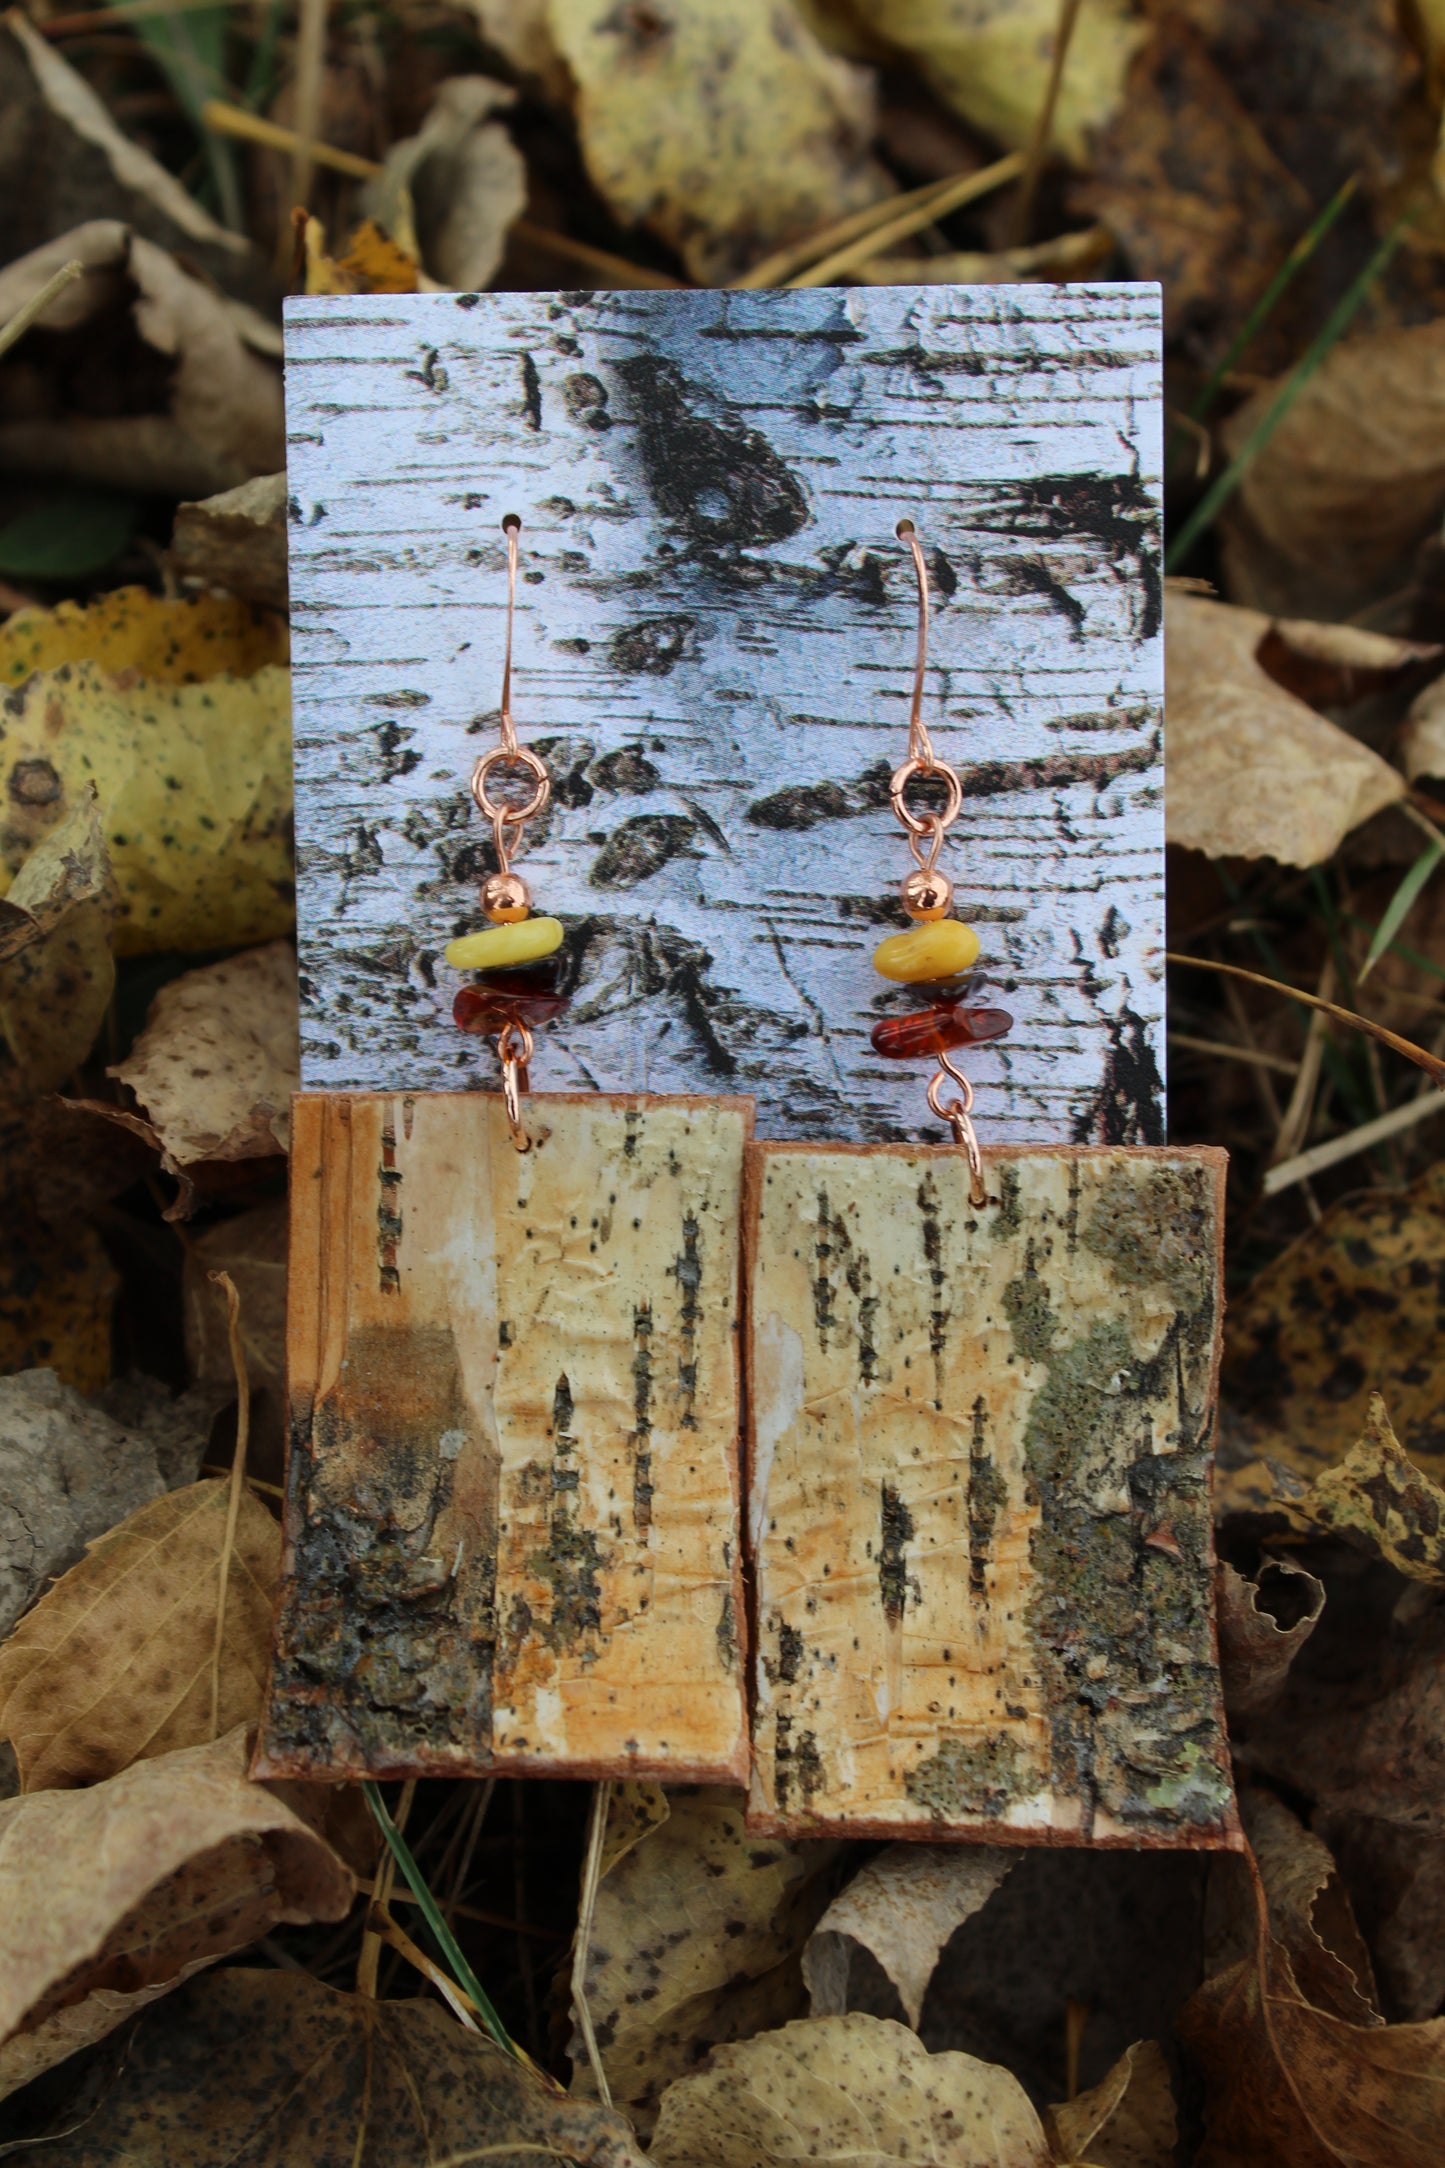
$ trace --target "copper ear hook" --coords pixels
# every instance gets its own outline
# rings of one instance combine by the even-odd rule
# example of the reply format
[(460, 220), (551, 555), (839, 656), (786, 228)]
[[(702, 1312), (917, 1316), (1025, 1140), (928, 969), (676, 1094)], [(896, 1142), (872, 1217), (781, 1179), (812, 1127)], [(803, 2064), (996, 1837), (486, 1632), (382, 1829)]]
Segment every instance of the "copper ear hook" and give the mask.
[[(935, 871), (945, 834), (962, 809), (962, 785), (956, 769), (936, 756), (922, 713), (930, 618), (930, 597), (926, 559), (912, 519), (900, 519), (895, 530), (911, 552), (918, 588), (918, 621), (909, 731), (909, 757), (890, 779), (890, 804), (905, 833), (914, 861), (925, 876)], [(939, 1051), (939, 1066), (927, 1088), (927, 1103), (934, 1114), (948, 1123), (956, 1143), (968, 1159), (970, 1201), (977, 1210), (989, 1202), (978, 1138), (971, 1119), (975, 1095), (970, 1081), (950, 1060), (947, 1051)], [(917, 776), (937, 776), (945, 782), (946, 797), (943, 811), (917, 815), (906, 804), (907, 785)], [(956, 1096), (946, 1100), (943, 1095), (950, 1081), (959, 1088)]]

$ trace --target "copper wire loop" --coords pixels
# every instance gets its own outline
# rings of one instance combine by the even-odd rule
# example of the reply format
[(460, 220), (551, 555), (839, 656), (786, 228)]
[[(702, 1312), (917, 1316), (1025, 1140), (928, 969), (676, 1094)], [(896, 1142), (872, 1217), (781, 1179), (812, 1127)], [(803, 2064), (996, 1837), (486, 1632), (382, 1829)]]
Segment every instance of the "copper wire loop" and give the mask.
[[(970, 1201), (978, 1209), (989, 1202), (979, 1142), (971, 1118), (974, 1096), (970, 1080), (952, 1065), (946, 1052), (939, 1055), (939, 1067), (927, 1087), (927, 1103), (935, 1115), (947, 1122), (953, 1132), (954, 1140), (966, 1153), (970, 1172)], [(950, 1080), (960, 1088), (961, 1096), (946, 1102), (942, 1095)]]
[(533, 1037), (527, 1026), (514, 1019), (505, 1024), (498, 1038), (498, 1052), (501, 1064), (503, 1102), (512, 1144), (519, 1153), (530, 1151), (531, 1143), (521, 1120), (521, 1096), (526, 1069), (533, 1051)]

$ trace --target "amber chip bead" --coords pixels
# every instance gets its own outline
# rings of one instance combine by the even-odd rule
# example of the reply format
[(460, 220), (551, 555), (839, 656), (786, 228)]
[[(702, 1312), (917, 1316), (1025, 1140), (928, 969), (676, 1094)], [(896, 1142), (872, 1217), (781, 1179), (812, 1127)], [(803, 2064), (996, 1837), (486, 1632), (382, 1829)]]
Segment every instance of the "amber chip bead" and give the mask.
[(871, 1029), (871, 1045), (880, 1056), (895, 1059), (938, 1054), (972, 1044), (980, 1044), (1003, 1036), (1012, 1028), (1012, 1016), (998, 1008), (938, 1008), (905, 1016), (883, 1018)]
[(460, 988), (453, 1002), (453, 1018), (458, 1028), (467, 1033), (489, 1033), (502, 1030), (509, 1021), (535, 1026), (552, 1020), (567, 1010), (568, 998), (555, 991), (555, 973), (495, 971), (484, 980)]

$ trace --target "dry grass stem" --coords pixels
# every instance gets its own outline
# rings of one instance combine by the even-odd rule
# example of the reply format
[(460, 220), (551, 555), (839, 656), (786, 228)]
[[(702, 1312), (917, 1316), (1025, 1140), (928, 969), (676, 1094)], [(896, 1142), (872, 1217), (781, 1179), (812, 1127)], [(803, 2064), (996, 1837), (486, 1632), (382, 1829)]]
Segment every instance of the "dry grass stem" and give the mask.
[(12, 348), (45, 311), (57, 296), (84, 273), (86, 265), (78, 259), (72, 259), (55, 272), (31, 299), (0, 327), (0, 355)]
[[(294, 82), (294, 105), (297, 140), (292, 151), (290, 175), (291, 199), (298, 206), (308, 202), (315, 162), (313, 146), (319, 134), (327, 39), (327, 0), (299, 0)], [(283, 233), (279, 244), (289, 256), (289, 237)]]
[(835, 250), (785, 282), (796, 289), (829, 285), (938, 219), (1014, 180), (1022, 168), (1022, 154), (1012, 153), (979, 171), (957, 178), (932, 193), (928, 202), (917, 203), (855, 240)]
[[(382, 1939), (372, 1928), (369, 1915), (358, 1958), (356, 1982), (357, 1992), (376, 1998)], [(395, 1880), (396, 1864), (394, 1855), (388, 1848), (383, 1854), (374, 1880), (372, 1912), (385, 1914), (391, 1900)], [(398, 1832), (404, 1834), (414, 1801), (416, 1788), (415, 1780), (409, 1780), (403, 1785), (393, 1820)]]
[[(1290, 1099), (1279, 1124), (1270, 1164), (1283, 1162), (1296, 1154), (1310, 1126), (1329, 1027), (1328, 1012), (1316, 1009), (1309, 1020), (1305, 1045)], [(1335, 968), (1333, 956), (1326, 955), (1317, 986), (1317, 996), (1327, 1002), (1334, 990)]]
[(249, 1439), (250, 1405), (249, 1375), (240, 1328), (240, 1296), (229, 1274), (220, 1271), (209, 1276), (222, 1290), (226, 1301), (228, 1331), (237, 1389), (237, 1435), (230, 1475), (226, 1525), (217, 1568), (218, 1581), (215, 1631), (211, 1671), (211, 1737), (219, 1737), (220, 1676), (230, 1572), (245, 1475), (245, 1463)]
[(611, 1783), (604, 1781), (596, 1784), (593, 1796), (575, 1942), (571, 1984), (574, 2013), (585, 2044), (588, 2059), (599, 2096), (605, 2106), (612, 2107), (612, 2096), (593, 2027), (586, 1991), (586, 1979), (611, 1790)]
[(1330, 1139), (1268, 1169), (1263, 1178), (1263, 1195), (1271, 1197), (1310, 1177), (1393, 1138), (1410, 1129), (1436, 1113), (1445, 1112), (1445, 1094), (1426, 1088), (1411, 1100), (1338, 1137)]
[(374, 1903), (367, 1915), (367, 1936), (390, 1947), (436, 1988), (460, 2022), (472, 2032), (481, 2033), (471, 1999), (407, 1934), (384, 1908)]
[(1038, 187), (1047, 158), (1053, 123), (1073, 35), (1080, 10), (1081, 0), (1060, 0), (1059, 18), (1055, 34), (1049, 79), (1028, 150), (1015, 213), (1015, 240), (1020, 247), (1028, 241)]
[[(1168, 1035), (1170, 1043), (1186, 1049), (1292, 1077), (1298, 1074), (1300, 1062), (1273, 1055), (1256, 1048), (1208, 1039), (1172, 1030)], [(1275, 1122), (1280, 1119), (1276, 1101)]]
[(1229, 963), (1173, 952), (1166, 952), (1166, 960), (1177, 965), (1212, 971), (1261, 986), (1315, 1009), (1370, 1036), (1424, 1070), (1445, 1091), (1445, 1061), (1384, 1026), (1351, 1010), (1269, 977)]

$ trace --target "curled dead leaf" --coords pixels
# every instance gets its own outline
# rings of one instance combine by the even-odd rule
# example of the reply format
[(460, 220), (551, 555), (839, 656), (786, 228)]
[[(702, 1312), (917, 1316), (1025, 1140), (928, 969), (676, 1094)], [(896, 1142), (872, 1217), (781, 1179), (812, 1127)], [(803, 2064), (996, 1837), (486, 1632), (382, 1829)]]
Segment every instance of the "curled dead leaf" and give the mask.
[(1365, 1815), (1338, 1810), (1315, 1815), (1315, 1824), (1333, 1854), (1350, 1896), (1352, 1909), (1367, 1940), (1386, 2013), (1396, 2021), (1417, 2022), (1436, 2016), (1445, 2000), (1445, 1839)]
[[(280, 370), (261, 351), (248, 314), (163, 249), (114, 220), (94, 220), (0, 269), (0, 323), (20, 311), (63, 264), (75, 258), (86, 272), (48, 304), (34, 329), (0, 360), (0, 463), (13, 473), (66, 476), (137, 493), (199, 498), (277, 469), (285, 462)], [(154, 406), (138, 412), (95, 415), (69, 393), (74, 371), (46, 360), (46, 340), (55, 334), (83, 342), (91, 375), (103, 370), (108, 352), (118, 372), (138, 346), (158, 386)]]
[(288, 1145), (291, 1095), (299, 1086), (299, 1018), (295, 953), (287, 942), (274, 942), (174, 979), (157, 994), (129, 1056), (109, 1071), (135, 1093), (166, 1170), (182, 1178), (202, 1164), (283, 1155)]
[(848, 2009), (848, 1975), (852, 1945), (868, 1950), (896, 1987), (909, 2024), (918, 2029), (926, 1991), (943, 1947), (957, 1928), (989, 1901), (1018, 1856), (992, 1847), (933, 1846), (897, 1843), (869, 1861), (831, 1903), (811, 1935), (803, 1955), (803, 1975), (809, 1990), (812, 2016), (841, 2015)]
[[(610, 1804), (585, 1982), (586, 2000), (613, 2098), (646, 2131), (668, 2084), (714, 2045), (764, 2031), (801, 2011), (805, 1998), (799, 1958), (809, 1933), (828, 1901), (830, 1869), (843, 1848), (825, 1841), (792, 1843), (746, 1835), (742, 1794), (711, 1786), (664, 1795), (659, 1787), (618, 1786)], [(592, 2089), (581, 2040), (573, 2034), (574, 2090)]]
[(1331, 857), (1348, 831), (1406, 793), (1404, 778), (1369, 748), (1315, 712), (1271, 678), (1257, 657), (1270, 631), (1288, 642), (1289, 628), (1259, 614), (1172, 588), (1166, 599), (1168, 670), (1167, 762), (1169, 840), (1216, 857), (1270, 857), (1291, 865), (1314, 865)]
[(489, 285), (501, 262), (509, 229), (527, 206), (527, 181), (525, 163), (497, 116), (515, 104), (516, 92), (486, 76), (456, 76), (443, 81), (419, 132), (392, 145), (379, 178), (367, 185), (362, 201), (369, 216), (413, 253), (444, 288), (476, 292)]
[(209, 2168), (244, 2160), (249, 2168), (294, 2168), (294, 2164), (346, 2163), (346, 2168), (470, 2168), (536, 2168), (539, 2162), (571, 2162), (578, 2168), (648, 2168), (623, 2119), (592, 2102), (571, 2100), (548, 2087), (490, 2039), (465, 2030), (430, 2000), (385, 2001), (337, 1992), (305, 1974), (230, 1968), (194, 1979), (140, 2026), (123, 2069), (96, 2112), (77, 2130), (31, 2148), (35, 2168), (88, 2168), (99, 2157), (133, 2168)]
[(0, 2098), (107, 2032), (193, 1973), (288, 1921), (337, 1920), (350, 1908), (352, 1875), (313, 1831), (267, 1790), (246, 1780), (248, 1738), (244, 1726), (211, 1743), (143, 1762), (85, 1791), (37, 1794), (0, 1802), (0, 1918), (5, 1960), (0, 1966)]
[[(214, 1478), (177, 1489), (142, 1505), (97, 1540), (27, 1614), (0, 1648), (0, 1735), (12, 1741), (24, 1792), (88, 1784), (122, 1771), (138, 1759), (181, 1750), (259, 1716), (269, 1661), (271, 1618), (280, 1563), (280, 1529), (251, 1491), (243, 1488), (233, 1536), (228, 1539), (228, 1482)], [(224, 1634), (216, 1661), (216, 1630), (224, 1590)]]
[(1232, 1728), (1263, 1713), (1277, 1699), (1294, 1658), (1318, 1622), (1325, 1602), (1325, 1588), (1315, 1576), (1286, 1558), (1266, 1560), (1251, 1581), (1226, 1562), (1217, 1569), (1217, 1615), (1221, 1671), (1226, 1710)]
[(930, 2055), (911, 2030), (891, 2020), (855, 2014), (802, 2020), (715, 2051), (705, 2071), (676, 2079), (664, 2095), (649, 2155), (656, 2168), (768, 2168), (805, 2159), (825, 2168), (868, 2162), (870, 2168), (917, 2168), (924, 2163), (997, 2162), (1011, 2168), (1053, 2168), (1041, 2121), (1020, 2084), (1008, 2071), (956, 2051)]
[(1059, 2163), (1097, 2168), (1174, 2168), (1177, 2118), (1167, 2060), (1157, 2042), (1145, 2041), (1133, 2044), (1099, 2083), (1047, 2112), (1046, 2131)]
[(679, 252), (693, 277), (703, 284), (723, 283), (781, 244), (807, 235), (891, 192), (889, 178), (868, 154), (874, 119), (871, 76), (825, 50), (803, 20), (765, 0), (675, 0), (618, 14), (610, 0), (551, 0), (547, 25), (574, 82), (578, 131), (588, 173), (623, 223), (643, 222)]
[(200, 580), (208, 588), (223, 588), (236, 597), (276, 612), (285, 611), (288, 599), (285, 471), (256, 478), (218, 495), (178, 505), (170, 550), (170, 563), (183, 579)]
[(1409, 710), (1401, 742), (1401, 754), (1406, 774), (1412, 782), (1422, 777), (1445, 778), (1445, 680), (1436, 680), (1416, 697)]

